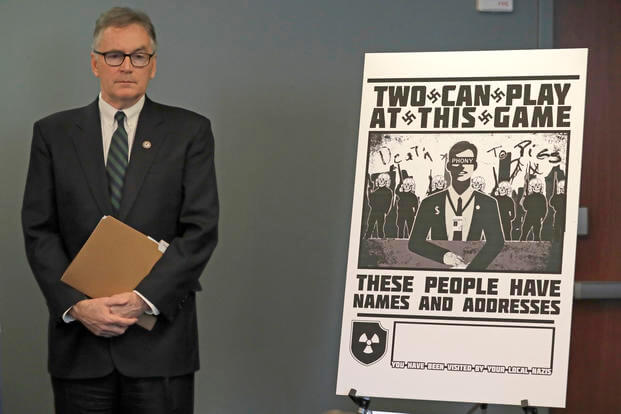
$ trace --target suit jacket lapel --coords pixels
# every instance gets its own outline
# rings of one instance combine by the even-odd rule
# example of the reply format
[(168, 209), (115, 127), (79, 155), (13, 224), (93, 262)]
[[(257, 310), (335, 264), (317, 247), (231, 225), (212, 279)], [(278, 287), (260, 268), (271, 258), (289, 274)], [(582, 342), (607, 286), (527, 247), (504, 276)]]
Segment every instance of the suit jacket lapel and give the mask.
[(79, 160), (92, 193), (103, 215), (109, 215), (112, 210), (108, 190), (108, 185), (103, 153), (103, 145), (100, 116), (99, 117), (98, 98), (95, 101), (83, 109), (82, 116), (76, 120), (77, 127), (72, 134), (72, 139), (77, 152)]
[(448, 195), (448, 190), (443, 190), (441, 197), (437, 197), (437, 203), (434, 207), (434, 214), (436, 217), (436, 227), (438, 232), (435, 236), (435, 238), (432, 237), (433, 240), (448, 240), (447, 232), (446, 213), (445, 213), (447, 206), (446, 207), (447, 202), (446, 202)]
[(473, 212), (468, 235), (466, 240), (470, 241), (475, 240), (481, 240), (480, 236), (481, 234), (481, 227), (480, 204), (480, 200), (477, 192), (474, 192), (474, 199), (472, 200), (473, 206)]
[[(445, 196), (440, 199), (439, 206), (440, 213), (439, 217), (442, 224), (444, 225), (440, 226), (442, 232), (440, 240), (448, 240), (448, 235), (447, 231), (448, 231), (446, 223), (446, 213), (448, 193), (448, 190), (445, 190)], [(447, 207), (450, 208), (450, 206)]]
[(131, 152), (130, 159), (126, 173), (123, 190), (119, 215), (119, 220), (125, 220), (131, 209), (135, 201), (145, 177), (161, 145), (163, 138), (163, 133), (160, 125), (164, 120), (156, 105), (148, 98), (146, 98), (145, 104), (140, 114)]

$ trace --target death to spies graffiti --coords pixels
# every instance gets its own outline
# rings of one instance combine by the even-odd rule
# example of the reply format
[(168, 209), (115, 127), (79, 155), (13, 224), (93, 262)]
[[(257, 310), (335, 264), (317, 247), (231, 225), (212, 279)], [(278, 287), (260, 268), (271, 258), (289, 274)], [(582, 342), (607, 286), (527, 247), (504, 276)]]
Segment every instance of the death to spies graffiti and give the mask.
[[(463, 264), (463, 269), (549, 273), (559, 273), (565, 222), (565, 189), (567, 182), (569, 135), (567, 131), (545, 132), (496, 132), (394, 133), (388, 132), (369, 132), (366, 183), (358, 264), (360, 268), (446, 269)], [(450, 198), (454, 188), (465, 188), (466, 197)], [(462, 260), (446, 264), (445, 255), (451, 251)], [(438, 250), (426, 241), (442, 242)], [(458, 217), (468, 217), (460, 223)]]

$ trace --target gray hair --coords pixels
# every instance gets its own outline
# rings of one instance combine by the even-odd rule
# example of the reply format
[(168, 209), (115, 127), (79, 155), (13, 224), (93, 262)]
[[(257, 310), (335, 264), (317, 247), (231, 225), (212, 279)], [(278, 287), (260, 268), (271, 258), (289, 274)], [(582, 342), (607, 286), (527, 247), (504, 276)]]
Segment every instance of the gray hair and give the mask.
[(157, 45), (156, 36), (154, 27), (149, 17), (146, 13), (126, 7), (114, 7), (100, 15), (96, 22), (94, 31), (92, 48), (95, 49), (100, 40), (101, 35), (104, 30), (109, 27), (125, 27), (132, 24), (139, 24), (147, 31), (152, 43), (153, 53), (156, 53)]

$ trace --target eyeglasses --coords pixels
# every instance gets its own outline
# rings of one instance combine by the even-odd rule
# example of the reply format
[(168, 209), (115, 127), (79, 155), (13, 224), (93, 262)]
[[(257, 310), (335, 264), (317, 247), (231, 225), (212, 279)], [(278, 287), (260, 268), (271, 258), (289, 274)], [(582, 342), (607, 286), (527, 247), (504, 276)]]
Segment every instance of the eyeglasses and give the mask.
[(125, 60), (125, 58), (129, 56), (132, 65), (139, 68), (147, 66), (149, 64), (151, 57), (155, 55), (155, 53), (150, 54), (145, 52), (136, 52), (128, 54), (118, 51), (101, 52), (93, 49), (93, 53), (103, 56), (106, 63), (110, 66), (117, 67), (122, 65)]

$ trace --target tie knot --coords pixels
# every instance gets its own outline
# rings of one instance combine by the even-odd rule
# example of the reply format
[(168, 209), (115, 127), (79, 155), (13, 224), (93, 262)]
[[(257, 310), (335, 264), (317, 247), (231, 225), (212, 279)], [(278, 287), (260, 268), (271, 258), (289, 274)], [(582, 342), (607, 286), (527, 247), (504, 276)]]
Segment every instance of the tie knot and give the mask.
[(117, 123), (122, 125), (123, 120), (125, 119), (125, 115), (124, 112), (120, 111), (118, 111), (115, 115), (115, 119), (117, 122)]

